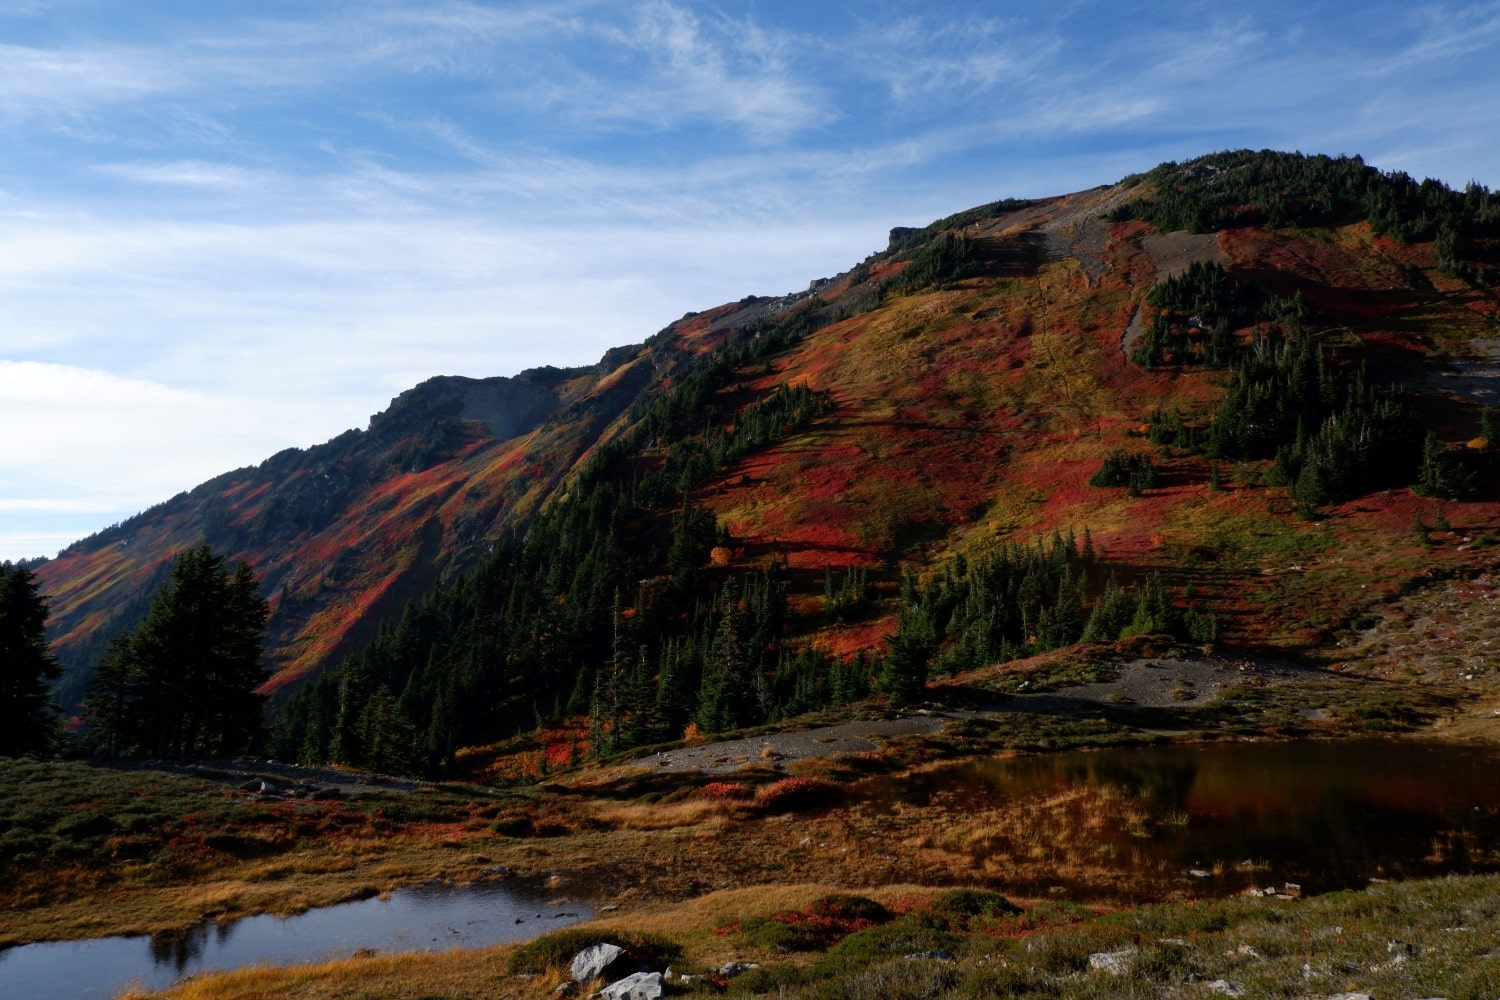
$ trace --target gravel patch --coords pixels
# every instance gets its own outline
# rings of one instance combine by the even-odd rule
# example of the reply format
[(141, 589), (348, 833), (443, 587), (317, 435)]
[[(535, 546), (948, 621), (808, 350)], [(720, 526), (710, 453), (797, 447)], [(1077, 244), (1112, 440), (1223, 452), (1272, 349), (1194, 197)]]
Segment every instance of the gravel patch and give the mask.
[(628, 762), (627, 766), (654, 768), (664, 772), (698, 771), (710, 773), (730, 772), (749, 764), (767, 764), (780, 768), (791, 761), (880, 749), (880, 740), (896, 736), (933, 733), (945, 726), (946, 718), (935, 715), (916, 715), (896, 719), (859, 721), (804, 731), (776, 733), (691, 747), (676, 748)]
[(1471, 402), (1493, 407), (1500, 407), (1500, 341), (1471, 340), (1469, 346), (1473, 353), (1469, 358), (1450, 358), (1444, 371), (1426, 371), (1413, 380), (1416, 389), (1439, 394), (1456, 396)]
[(1229, 688), (1242, 685), (1258, 686), (1289, 682), (1308, 673), (1307, 669), (1286, 662), (1249, 657), (1206, 657), (1186, 660), (1146, 658), (1119, 664), (1116, 680), (1077, 685), (1035, 694), (1022, 692), (1006, 705), (1006, 710), (1068, 715), (1093, 713), (1105, 706), (1124, 709), (1153, 709), (1212, 704)]

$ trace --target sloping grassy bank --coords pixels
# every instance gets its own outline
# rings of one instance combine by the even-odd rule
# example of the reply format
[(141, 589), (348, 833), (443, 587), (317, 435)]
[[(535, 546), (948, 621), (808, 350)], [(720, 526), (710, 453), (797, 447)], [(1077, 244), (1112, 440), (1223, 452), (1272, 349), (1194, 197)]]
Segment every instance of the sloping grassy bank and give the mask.
[[(1137, 998), (1171, 996), (1323, 997), (1358, 991), (1378, 997), (1492, 998), (1500, 993), (1500, 877), (1483, 876), (1383, 884), (1309, 899), (1239, 898), (1158, 905), (1099, 913), (1072, 904), (1041, 901), (1018, 907), (994, 893), (895, 886), (858, 896), (830, 893), (825, 886), (787, 886), (726, 892), (561, 932), (561, 938), (476, 952), (357, 957), (316, 966), (251, 970), (199, 978), (155, 996), (177, 1000), (242, 1000), (272, 996), (320, 1000), (385, 997), (551, 996), (574, 949), (593, 940), (645, 941), (659, 963), (696, 978), (669, 981), (670, 995), (823, 998)], [(717, 973), (730, 961), (759, 965), (730, 978)]]

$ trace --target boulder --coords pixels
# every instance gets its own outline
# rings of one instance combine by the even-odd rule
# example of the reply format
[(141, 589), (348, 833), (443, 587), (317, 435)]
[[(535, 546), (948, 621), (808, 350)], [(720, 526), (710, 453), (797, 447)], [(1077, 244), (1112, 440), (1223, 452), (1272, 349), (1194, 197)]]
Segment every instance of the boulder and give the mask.
[(571, 977), (573, 981), (583, 983), (602, 976), (608, 967), (624, 954), (624, 949), (612, 943), (603, 942), (584, 949), (575, 955), (570, 966)]
[(599, 1000), (659, 1000), (664, 994), (662, 975), (656, 972), (638, 972), (608, 986), (594, 995)]

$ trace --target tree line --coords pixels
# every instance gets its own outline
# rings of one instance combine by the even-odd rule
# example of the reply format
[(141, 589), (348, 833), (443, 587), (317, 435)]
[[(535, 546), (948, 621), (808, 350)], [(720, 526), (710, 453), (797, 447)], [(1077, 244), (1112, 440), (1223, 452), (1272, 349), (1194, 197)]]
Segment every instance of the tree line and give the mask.
[[(88, 685), (84, 703), (85, 730), (77, 747), (114, 756), (170, 758), (225, 756), (258, 750), (263, 730), (264, 698), (254, 691), (266, 678), (260, 650), (267, 608), (253, 572), (243, 563), (230, 566), (225, 558), (204, 545), (180, 554), (137, 627), (113, 640)], [(66, 748), (57, 708), (52, 699), (51, 684), (61, 673), (46, 637), (47, 604), (30, 569), (0, 562), (0, 756), (57, 752)]]

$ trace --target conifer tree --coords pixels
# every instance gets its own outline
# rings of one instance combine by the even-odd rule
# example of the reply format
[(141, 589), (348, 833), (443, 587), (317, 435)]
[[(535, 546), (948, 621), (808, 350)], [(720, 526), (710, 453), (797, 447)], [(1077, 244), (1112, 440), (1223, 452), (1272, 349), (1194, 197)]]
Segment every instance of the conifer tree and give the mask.
[(56, 719), (50, 695), (50, 682), (60, 676), (61, 670), (52, 655), (45, 630), (48, 609), (33, 572), (24, 566), (0, 562), (0, 757), (46, 751), (56, 731)]
[(243, 753), (260, 734), (264, 699), (253, 690), (265, 679), (259, 653), (267, 608), (253, 573), (242, 563), (230, 570), (224, 558), (203, 545), (178, 556), (166, 585), (154, 597), (146, 616), (136, 630), (112, 644), (99, 668), (85, 704), (94, 741), (122, 753), (171, 758)]
[(937, 637), (930, 618), (921, 610), (912, 606), (901, 618), (896, 633), (886, 640), (889, 647), (881, 666), (879, 678), (880, 686), (892, 705), (905, 705), (919, 700), (927, 682), (930, 661), (937, 649)]

